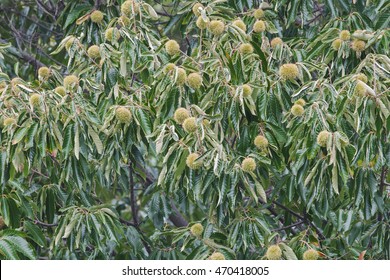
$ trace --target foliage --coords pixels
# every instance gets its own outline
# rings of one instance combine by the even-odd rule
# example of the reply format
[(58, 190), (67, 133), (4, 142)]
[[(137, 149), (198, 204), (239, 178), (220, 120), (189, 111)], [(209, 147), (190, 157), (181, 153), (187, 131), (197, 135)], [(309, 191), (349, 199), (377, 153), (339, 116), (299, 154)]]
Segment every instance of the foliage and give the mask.
[(49, 0), (14, 4), (6, 1), (0, 5), (3, 14), (0, 27), (0, 152), (1, 214), (0, 255), (2, 259), (34, 258), (51, 259), (259, 259), (267, 258), (288, 259), (390, 259), (389, 143), (390, 77), (389, 40), (390, 4), (385, 1), (334, 1), (284, 0), (267, 2), (243, 0), (202, 1), (194, 8), (195, 1), (108, 1)]

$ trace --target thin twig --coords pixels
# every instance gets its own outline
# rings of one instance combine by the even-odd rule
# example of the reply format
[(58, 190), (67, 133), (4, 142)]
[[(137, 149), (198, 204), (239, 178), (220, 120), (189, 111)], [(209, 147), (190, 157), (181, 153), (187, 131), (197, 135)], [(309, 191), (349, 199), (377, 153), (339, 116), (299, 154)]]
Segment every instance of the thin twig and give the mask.
[[(276, 218), (278, 219), (280, 224), (283, 225), (284, 225), (285, 221), (283, 218), (284, 217), (279, 217), (278, 213), (275, 210), (272, 205), (266, 205), (267, 210)], [(298, 232), (297, 233), (296, 229), (292, 228), (291, 230), (293, 234), (297, 234)], [(266, 204), (266, 203), (259, 198), (259, 199), (262, 204)]]
[(58, 223), (51, 223), (53, 224), (45, 223), (44, 222), (37, 220), (39, 219), (32, 220), (34, 219), (30, 219), (34, 222), (32, 223), (45, 227), (54, 227), (58, 226)]
[(301, 215), (297, 213), (283, 205), (276, 201), (274, 201), (272, 202), (281, 208), (287, 211), (296, 217), (302, 220), (309, 225), (314, 228), (319, 237), (323, 240), (326, 239), (326, 238), (318, 227), (311, 221), (308, 218)]
[[(43, 63), (31, 55), (24, 51), (18, 51), (14, 46), (13, 48), (12, 46), (7, 49), (9, 53), (24, 60), (35, 67), (39, 68), (40, 67), (45, 66)], [(0, 43), (7, 44), (8, 44), (8, 42), (4, 40), (0, 39)]]
[(174, 203), (172, 199), (171, 200), (171, 204), (172, 212), (169, 216), (169, 218), (173, 224), (177, 227), (184, 227), (188, 226), (188, 222), (182, 215)]
[(139, 223), (137, 209), (135, 193), (134, 188), (134, 180), (133, 173), (132, 164), (130, 161), (129, 168), (129, 175), (130, 193), (130, 203), (133, 219), (133, 223), (138, 226)]
[[(383, 165), (381, 172), (380, 180), (379, 191), (379, 195), (382, 197), (384, 193), (385, 185), (385, 181), (387, 170), (388, 169), (384, 166)], [(378, 221), (382, 221), (383, 220), (383, 216), (381, 212), (378, 212), (378, 216), (377, 219)]]
[(126, 226), (131, 226), (136, 228), (138, 226), (133, 223), (126, 220), (122, 218), (119, 218), (119, 221), (123, 224), (128, 225)]
[(299, 221), (294, 223), (287, 226), (280, 227), (272, 230), (273, 231), (280, 231), (292, 228), (299, 225), (304, 223), (305, 222), (301, 220)]
[(142, 237), (141, 240), (145, 248), (149, 255), (151, 252), (151, 248), (149, 244), (143, 239), (145, 238), (143, 233), (139, 227), (139, 225), (137, 225), (122, 218), (119, 218), (119, 221), (123, 224), (134, 227)]

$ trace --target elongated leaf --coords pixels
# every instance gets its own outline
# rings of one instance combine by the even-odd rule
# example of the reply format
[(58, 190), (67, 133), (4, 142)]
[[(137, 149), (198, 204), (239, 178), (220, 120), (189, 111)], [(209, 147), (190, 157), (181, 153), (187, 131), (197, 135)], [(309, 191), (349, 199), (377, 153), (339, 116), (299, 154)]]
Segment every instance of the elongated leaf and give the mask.
[(280, 243), (279, 245), (282, 249), (283, 254), (287, 260), (298, 260), (293, 250), (287, 245), (283, 243)]
[(101, 211), (106, 213), (111, 216), (115, 218), (117, 218), (117, 216), (111, 209), (107, 208), (102, 208)]
[(11, 220), (10, 214), (11, 216), (9, 209), (8, 199), (6, 197), (2, 196), (0, 197), (1, 213), (2, 214), (5, 224), (8, 225), (10, 224), (10, 218)]
[(76, 158), (79, 159), (80, 147), (79, 131), (79, 127), (76, 123), (75, 127), (74, 144), (74, 153)]
[(43, 233), (39, 227), (29, 221), (25, 221), (24, 224), (25, 229), (26, 227), (27, 232), (31, 237), (34, 241), (36, 243), (40, 246), (42, 247), (46, 246), (46, 239)]
[(332, 173), (332, 186), (336, 194), (339, 194), (338, 183), (338, 172), (336, 163), (333, 164)]
[(79, 220), (75, 217), (73, 217), (69, 224), (66, 226), (64, 234), (62, 237), (63, 238), (68, 238), (75, 226), (78, 221)]
[(73, 127), (74, 126), (70, 125), (66, 128), (65, 133), (65, 134), (63, 146), (63, 151), (65, 156), (68, 156), (72, 148), (73, 138), (72, 139), (73, 133), (72, 134), (73, 128)]
[(138, 110), (137, 111), (138, 119), (140, 123), (141, 127), (147, 137), (152, 131), (152, 126), (150, 122), (150, 120), (146, 113), (142, 110), (140, 109)]
[(30, 259), (36, 259), (35, 253), (30, 244), (23, 238), (19, 236), (6, 236), (2, 239), (6, 241), (17, 251), (25, 256)]
[(9, 243), (2, 239), (0, 239), (0, 254), (4, 256), (6, 259), (11, 260), (18, 260), (19, 258), (14, 248)]
[(72, 9), (71, 8), (71, 12), (68, 15), (64, 25), (64, 29), (65, 29), (76, 21), (76, 20), (83, 12), (88, 11), (89, 7), (90, 9), (89, 5), (81, 4), (79, 5), (78, 5)]
[(34, 123), (29, 129), (27, 135), (26, 143), (25, 147), (28, 148), (29, 148), (33, 147), (34, 143), (34, 137), (35, 137), (38, 130), (38, 123)]
[(94, 130), (92, 127), (88, 126), (88, 133), (91, 137), (96, 147), (98, 153), (101, 154), (102, 154), (103, 150), (103, 144), (98, 135)]
[(23, 127), (21, 128), (16, 132), (12, 141), (13, 146), (14, 145), (20, 142), (24, 137), (27, 134), (29, 127)]
[(256, 186), (256, 191), (257, 193), (264, 202), (267, 203), (267, 198), (266, 193), (264, 189), (260, 183), (256, 180), (255, 182)]

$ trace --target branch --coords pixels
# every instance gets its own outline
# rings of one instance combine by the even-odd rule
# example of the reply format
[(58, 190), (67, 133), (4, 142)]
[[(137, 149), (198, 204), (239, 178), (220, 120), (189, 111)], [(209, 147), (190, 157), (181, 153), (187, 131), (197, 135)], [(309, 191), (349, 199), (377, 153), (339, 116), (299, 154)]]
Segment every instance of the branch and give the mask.
[[(387, 170), (388, 169), (384, 166), (383, 165), (381, 172), (380, 180), (379, 191), (379, 195), (382, 197), (384, 193), (386, 183), (385, 182)], [(378, 216), (377, 219), (378, 221), (382, 221), (383, 220), (383, 216), (382, 213), (378, 212)]]
[(298, 218), (298, 219), (305, 220), (305, 218), (299, 214), (285, 206), (280, 203), (276, 201), (273, 201), (271, 202), (281, 208), (290, 213), (294, 216)]
[(101, 4), (101, 0), (96, 0), (95, 3), (94, 8), (98, 10), (99, 9)]
[(57, 21), (58, 16), (65, 7), (65, 5), (64, 0), (60, 0), (55, 6), (55, 18)]
[[(321, 230), (311, 221), (306, 217), (303, 216), (287, 207), (277, 201), (273, 201), (270, 203), (272, 203), (283, 209), (302, 221), (304, 223), (305, 223), (310, 226), (313, 227), (316, 232), (321, 240), (322, 240), (326, 239)], [(264, 203), (263, 201), (260, 202)]]
[(135, 191), (134, 186), (134, 178), (132, 164), (131, 160), (130, 159), (129, 168), (129, 174), (130, 194), (130, 203), (133, 219), (133, 223), (128, 222), (120, 218), (121, 222), (125, 222), (128, 225), (130, 225), (136, 228), (136, 229), (142, 237), (141, 239), (143, 244), (145, 248), (149, 255), (151, 253), (151, 249), (148, 243), (144, 240), (144, 236), (140, 228), (139, 229), (138, 211), (136, 203)]
[(46, 26), (41, 22), (37, 21), (37, 20), (26, 15), (22, 13), (15, 9), (9, 7), (5, 8), (0, 7), (0, 11), (5, 13), (9, 13), (16, 14), (32, 22), (42, 28), (46, 30), (51, 34), (54, 34), (61, 37), (61, 39), (64, 35), (61, 31), (61, 33), (54, 30), (53, 29)]
[[(174, 203), (172, 199), (171, 200), (171, 204), (172, 212), (169, 216), (170, 221), (177, 227), (186, 227), (188, 224), (188, 222), (180, 212)], [(146, 184), (145, 189), (155, 182), (155, 180), (156, 180), (152, 174), (145, 169), (138, 163), (136, 163), (137, 167), (143, 170), (146, 176), (146, 180), (145, 182)]]
[(54, 227), (58, 226), (58, 223), (53, 223), (51, 224), (42, 222), (37, 219), (34, 220), (32, 219), (29, 220), (33, 221), (34, 224), (39, 225), (45, 227)]
[[(274, 209), (272, 205), (267, 205), (266, 207), (273, 216), (278, 219), (281, 225), (284, 225), (285, 221), (282, 217), (277, 217), (279, 216), (277, 212)], [(293, 228), (291, 228), (291, 230), (295, 236), (298, 232)], [(266, 203), (262, 200), (259, 198), (259, 200), (262, 204), (266, 205)]]
[(124, 219), (119, 217), (119, 221), (123, 224), (128, 225), (126, 226), (131, 226), (137, 228), (137, 224), (136, 226), (135, 224)]
[(53, 18), (55, 19), (55, 15), (52, 13), (54, 12), (53, 9), (50, 4), (46, 5), (42, 1), (38, 0), (36, 0), (37, 5), (47, 14)]
[(188, 222), (182, 215), (176, 206), (173, 202), (172, 198), (171, 200), (171, 206), (173, 211), (174, 212), (169, 215), (169, 218), (173, 224), (177, 227), (186, 227), (188, 226)]
[(299, 221), (290, 225), (282, 227), (277, 228), (272, 230), (273, 231), (280, 231), (295, 227), (296, 226), (297, 226), (304, 223), (304, 221), (300, 220), (302, 221)]
[(145, 248), (149, 255), (151, 252), (151, 248), (149, 244), (144, 239), (144, 235), (140, 228), (139, 229), (139, 225), (137, 225), (131, 222), (127, 221), (124, 219), (119, 217), (119, 221), (123, 224), (134, 227), (142, 237), (141, 240)]
[(299, 214), (290, 209), (276, 201), (274, 201), (272, 202), (281, 208), (287, 211), (296, 217), (300, 219), (310, 226), (313, 227), (320, 238), (322, 240), (326, 239), (326, 238), (323, 234), (321, 230), (311, 221), (307, 217), (302, 216)]
[[(37, 59), (30, 54), (22, 50), (18, 51), (15, 47), (12, 46), (6, 49), (11, 54), (19, 58), (24, 60), (24, 61), (37, 68), (39, 68), (45, 66), (42, 62)], [(0, 39), (0, 43), (6, 44), (10, 44), (6, 40)]]
[[(386, 181), (387, 174), (388, 170), (386, 166), (383, 166), (381, 172), (379, 190), (379, 194), (382, 198), (383, 196), (385, 191)], [(377, 219), (378, 221), (382, 221), (383, 219), (383, 215), (379, 211)], [(383, 136), (383, 142), (386, 143), (387, 141), (387, 132), (385, 128), (385, 132)]]
[(129, 168), (129, 175), (130, 193), (130, 203), (133, 219), (133, 223), (138, 227), (139, 224), (137, 207), (136, 202), (135, 192), (134, 187), (134, 180), (133, 173), (132, 164), (130, 161)]

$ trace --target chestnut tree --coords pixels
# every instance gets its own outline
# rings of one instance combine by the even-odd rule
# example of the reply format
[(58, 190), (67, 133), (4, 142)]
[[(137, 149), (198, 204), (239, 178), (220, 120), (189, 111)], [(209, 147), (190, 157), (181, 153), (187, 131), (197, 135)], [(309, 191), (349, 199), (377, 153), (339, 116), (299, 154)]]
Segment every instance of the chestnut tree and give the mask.
[(5, 259), (375, 259), (390, 259), (389, 142), (390, 114), (389, 3), (383, 0), (362, 1), (281, 0), (277, 1), (223, 0), (206, 1), (80, 0), (39, 0), (27, 2), (2, 1), (0, 5), (0, 181), (0, 258)]

